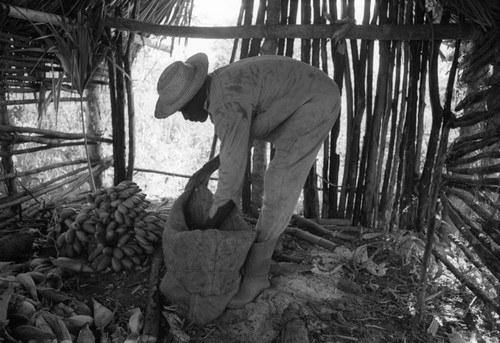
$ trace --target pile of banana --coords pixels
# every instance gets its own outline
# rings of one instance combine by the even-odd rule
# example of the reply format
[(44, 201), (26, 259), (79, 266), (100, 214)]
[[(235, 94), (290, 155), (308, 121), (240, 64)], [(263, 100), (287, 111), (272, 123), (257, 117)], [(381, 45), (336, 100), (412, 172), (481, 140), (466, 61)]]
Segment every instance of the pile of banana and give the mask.
[(100, 188), (87, 195), (87, 202), (78, 209), (71, 207), (66, 207), (60, 211), (58, 224), (55, 231), (56, 246), (60, 256), (72, 258), (79, 257), (85, 257), (94, 271), (98, 272), (103, 271), (110, 267), (115, 271), (141, 266), (145, 257), (154, 253), (156, 244), (161, 243), (162, 232), (168, 215), (168, 210), (165, 206), (155, 210), (149, 209), (150, 202), (137, 184), (132, 181), (124, 181), (114, 187)]
[[(0, 342), (47, 342), (84, 343), (107, 342), (115, 341), (126, 342), (138, 342), (143, 332), (144, 317), (140, 308), (134, 308), (129, 311), (126, 318), (117, 318), (113, 311), (95, 299), (83, 301), (62, 290), (63, 283), (60, 275), (65, 274), (64, 268), (58, 266), (66, 263), (71, 259), (64, 257), (54, 258), (35, 258), (28, 263), (16, 264), (11, 263), (0, 265)], [(123, 321), (128, 319), (128, 328), (125, 328)]]

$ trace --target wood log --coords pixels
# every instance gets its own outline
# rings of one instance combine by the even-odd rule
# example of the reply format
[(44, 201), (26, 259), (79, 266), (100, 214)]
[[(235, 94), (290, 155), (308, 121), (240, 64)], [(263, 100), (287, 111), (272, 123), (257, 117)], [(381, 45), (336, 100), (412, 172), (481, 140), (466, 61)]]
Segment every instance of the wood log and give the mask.
[(435, 249), (433, 251), (433, 255), (450, 270), (459, 281), (472, 291), (472, 293), (484, 302), (492, 306), (493, 309), (500, 315), (500, 305), (493, 300), (488, 297), (486, 293), (479, 288), (474, 282), (464, 275), (443, 255)]
[(280, 343), (306, 343), (310, 342), (308, 332), (307, 325), (300, 311), (300, 308), (297, 302), (291, 302), (288, 306), (283, 312), (282, 317), (281, 336)]
[(285, 233), (289, 234), (296, 237), (304, 240), (310, 243), (320, 246), (329, 250), (333, 251), (336, 249), (337, 245), (334, 243), (325, 239), (304, 231), (294, 227), (288, 227), (285, 229)]
[[(108, 17), (104, 19), (105, 27), (126, 31), (147, 33), (159, 36), (217, 39), (250, 38), (332, 38), (335, 32), (343, 30), (344, 24), (304, 25), (267, 25), (220, 27), (192, 27), (154, 24), (116, 17)], [(399, 25), (386, 24), (382, 25), (353, 25), (349, 31), (345, 33), (345, 39), (386, 40), (425, 40), (446, 39), (455, 40), (459, 39), (466, 40), (476, 40), (482, 36), (482, 29), (473, 26), (461, 24), (439, 24)], [(50, 23), (57, 26), (63, 21), (67, 23), (68, 19), (57, 15), (28, 9), (16, 6), (0, 3), (4, 13), (11, 17), (22, 20), (29, 20), (33, 22)]]
[(344, 226), (350, 226), (352, 225), (352, 221), (351, 219), (333, 218), (319, 218), (317, 221), (318, 224), (321, 225)]
[(311, 220), (310, 220), (298, 215), (292, 215), (292, 223), (296, 226), (319, 235), (326, 235), (329, 239), (333, 239), (338, 238), (338, 239), (351, 241), (355, 239), (355, 237), (338, 232), (333, 232), (324, 228), (320, 225)]

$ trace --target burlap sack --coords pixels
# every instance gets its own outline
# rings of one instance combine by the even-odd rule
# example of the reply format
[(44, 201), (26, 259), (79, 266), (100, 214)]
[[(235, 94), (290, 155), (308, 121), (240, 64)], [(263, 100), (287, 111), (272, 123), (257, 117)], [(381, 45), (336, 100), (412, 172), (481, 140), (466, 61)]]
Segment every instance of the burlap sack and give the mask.
[(183, 193), (173, 204), (163, 235), (163, 248), (166, 273), (162, 280), (160, 287), (161, 291), (169, 301), (179, 306), (180, 314), (197, 324), (202, 325), (206, 324), (220, 316), (230, 300), (238, 290), (241, 276), (240, 271), (245, 261), (248, 252), (255, 239), (255, 232), (252, 227), (245, 222), (235, 210), (220, 229), (203, 230), (199, 229), (191, 230), (187, 227), (185, 214), (190, 194)]

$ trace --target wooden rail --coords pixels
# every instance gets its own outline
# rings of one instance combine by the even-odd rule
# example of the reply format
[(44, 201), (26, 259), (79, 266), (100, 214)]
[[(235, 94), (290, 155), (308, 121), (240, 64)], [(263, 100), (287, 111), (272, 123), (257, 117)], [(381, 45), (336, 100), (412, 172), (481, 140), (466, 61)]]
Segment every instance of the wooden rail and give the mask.
[[(331, 38), (345, 26), (341, 23), (312, 25), (282, 25), (278, 24), (230, 26), (222, 27), (194, 27), (162, 25), (115, 17), (106, 17), (105, 26), (125, 31), (147, 33), (160, 36), (215, 39), (258, 38), (276, 39), (281, 38), (303, 38), (308, 39)], [(481, 36), (482, 30), (471, 26), (452, 24), (440, 24), (428, 25), (424, 24), (402, 25), (383, 24), (381, 25), (353, 25), (342, 38), (349, 39), (378, 40), (401, 40), (405, 41), (416, 40), (472, 40), (477, 39)], [(70, 19), (53, 14), (45, 13), (16, 6), (0, 3), (3, 11), (13, 18), (35, 22), (58, 25), (62, 22), (68, 22)]]

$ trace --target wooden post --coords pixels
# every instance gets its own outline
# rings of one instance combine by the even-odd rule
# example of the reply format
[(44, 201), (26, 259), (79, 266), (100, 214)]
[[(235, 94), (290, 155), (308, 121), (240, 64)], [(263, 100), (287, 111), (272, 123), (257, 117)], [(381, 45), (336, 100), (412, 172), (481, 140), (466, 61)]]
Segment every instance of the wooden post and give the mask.
[[(0, 151), (2, 154), (2, 158), (1, 162), (4, 174), (13, 173), (14, 171), (14, 167), (12, 157), (12, 149), (13, 147), (10, 143), (6, 142), (1, 144)], [(3, 79), (0, 78), (0, 125), (8, 125), (10, 124), (6, 102), (6, 95), (5, 84), (3, 83)], [(17, 193), (17, 188), (15, 183), (15, 179), (11, 179), (7, 179), (3, 182), (5, 182), (8, 196), (12, 195)]]
[[(252, 213), (251, 192), (251, 163), (252, 161), (251, 152), (249, 152), (247, 158), (247, 165), (244, 178), (242, 190), (242, 209), (244, 213), (250, 214)], [(245, 6), (244, 11), (244, 25), (250, 25), (252, 24), (254, 5), (254, 0), (247, 0), (242, 2), (242, 6)], [(249, 56), (250, 41), (251, 40), (247, 38), (242, 40), (240, 52), (240, 59), (243, 59)]]
[[(316, 163), (314, 163), (305, 182), (303, 189), (304, 198), (303, 203), (303, 210), (305, 218), (319, 218), (319, 203), (317, 186)], [(311, 39), (305, 38), (301, 40), (301, 61), (306, 63), (311, 64)], [(302, 24), (311, 24), (311, 0), (301, 1)]]
[[(377, 168), (378, 159), (379, 155), (379, 147), (380, 133), (382, 121), (385, 112), (388, 89), (387, 85), (389, 81), (388, 79), (390, 60), (390, 41), (379, 42), (380, 50), (380, 63), (377, 84), (377, 92), (375, 100), (375, 109), (371, 120), (370, 133), (368, 144), (366, 173), (365, 174), (365, 183), (361, 215), (361, 224), (365, 226), (373, 226), (374, 210), (378, 201), (379, 182)], [(387, 22), (387, 2), (383, 1), (380, 10), (379, 18), (380, 22)]]

